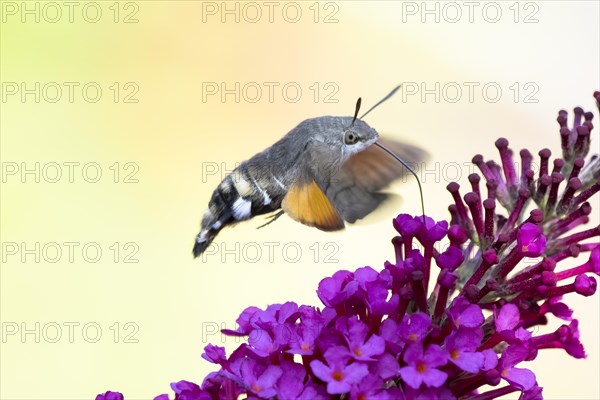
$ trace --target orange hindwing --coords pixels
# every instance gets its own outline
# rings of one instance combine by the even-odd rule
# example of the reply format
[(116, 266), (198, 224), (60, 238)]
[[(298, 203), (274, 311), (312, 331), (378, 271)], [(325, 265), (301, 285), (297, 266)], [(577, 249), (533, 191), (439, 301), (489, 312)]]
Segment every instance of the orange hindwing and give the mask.
[(306, 225), (315, 227), (324, 231), (332, 231), (344, 229), (344, 222), (340, 215), (313, 179), (309, 183), (293, 185), (288, 192), (282, 202), (282, 209), (293, 219)]

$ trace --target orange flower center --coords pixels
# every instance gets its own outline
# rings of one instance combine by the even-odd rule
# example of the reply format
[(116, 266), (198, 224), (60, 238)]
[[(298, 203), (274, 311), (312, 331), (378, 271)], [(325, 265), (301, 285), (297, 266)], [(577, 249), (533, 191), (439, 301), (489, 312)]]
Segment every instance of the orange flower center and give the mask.
[(343, 380), (344, 376), (342, 372), (343, 371), (334, 371), (332, 375), (333, 379), (338, 382)]
[(423, 373), (427, 371), (427, 365), (423, 362), (419, 362), (416, 364), (416, 368), (419, 373)]

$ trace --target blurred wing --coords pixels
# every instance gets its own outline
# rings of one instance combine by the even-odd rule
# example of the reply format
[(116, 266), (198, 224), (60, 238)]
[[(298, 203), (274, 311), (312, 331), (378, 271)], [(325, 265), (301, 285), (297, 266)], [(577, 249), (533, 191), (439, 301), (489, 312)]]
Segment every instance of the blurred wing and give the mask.
[[(377, 208), (388, 196), (377, 191), (387, 186), (393, 181), (410, 174), (408, 170), (380, 148), (372, 146), (365, 150), (352, 156), (331, 179), (325, 190), (326, 196), (346, 221), (352, 223), (359, 219), (363, 218)], [(426, 158), (425, 151), (415, 146), (384, 139), (378, 141), (396, 154), (411, 167), (417, 164)]]
[(286, 213), (293, 219), (306, 225), (313, 226), (325, 231), (332, 231), (339, 230), (344, 228), (344, 222), (342, 218), (314, 180), (311, 180), (307, 183), (298, 183), (292, 186), (282, 201), (282, 209)]

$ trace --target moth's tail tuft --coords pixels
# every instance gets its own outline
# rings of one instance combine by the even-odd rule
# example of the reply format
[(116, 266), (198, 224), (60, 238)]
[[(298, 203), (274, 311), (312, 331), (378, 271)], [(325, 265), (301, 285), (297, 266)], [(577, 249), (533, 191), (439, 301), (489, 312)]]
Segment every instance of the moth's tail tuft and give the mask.
[(193, 251), (194, 258), (199, 257), (203, 253), (204, 253), (223, 226), (227, 224), (226, 219), (220, 219), (220, 217), (214, 215), (210, 208), (205, 212), (201, 222), (201, 228), (200, 232), (197, 236), (194, 244)]
[(208, 247), (216, 235), (216, 232), (202, 230), (198, 235), (194, 244), (193, 250), (193, 254), (194, 258), (199, 257)]

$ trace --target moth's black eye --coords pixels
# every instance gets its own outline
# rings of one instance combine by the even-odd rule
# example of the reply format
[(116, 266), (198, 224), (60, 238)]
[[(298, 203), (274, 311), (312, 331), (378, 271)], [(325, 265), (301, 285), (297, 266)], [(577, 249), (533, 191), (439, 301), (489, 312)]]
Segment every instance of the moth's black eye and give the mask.
[(349, 145), (356, 144), (358, 141), (358, 135), (351, 131), (347, 131), (345, 134), (344, 140), (345, 144)]

